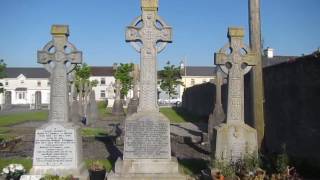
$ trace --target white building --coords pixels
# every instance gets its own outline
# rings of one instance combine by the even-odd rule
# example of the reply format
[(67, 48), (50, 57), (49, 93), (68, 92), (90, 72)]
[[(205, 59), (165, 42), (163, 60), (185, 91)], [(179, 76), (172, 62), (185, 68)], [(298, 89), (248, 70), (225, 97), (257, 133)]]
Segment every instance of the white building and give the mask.
[[(20, 68), (6, 67), (6, 78), (0, 79), (0, 83), (2, 83), (5, 92), (0, 95), (0, 104), (2, 105), (6, 103), (16, 105), (29, 105), (31, 106), (35, 104), (35, 100), (36, 92), (41, 94), (41, 105), (48, 105), (50, 102), (50, 83), (49, 79), (50, 75), (44, 68)], [(102, 101), (108, 99), (109, 103), (107, 104), (112, 107), (114, 97), (114, 93), (113, 86), (115, 80), (113, 76), (113, 67), (91, 67), (92, 74), (89, 80), (96, 80), (99, 82), (97, 86), (92, 89), (95, 91), (97, 101)]]

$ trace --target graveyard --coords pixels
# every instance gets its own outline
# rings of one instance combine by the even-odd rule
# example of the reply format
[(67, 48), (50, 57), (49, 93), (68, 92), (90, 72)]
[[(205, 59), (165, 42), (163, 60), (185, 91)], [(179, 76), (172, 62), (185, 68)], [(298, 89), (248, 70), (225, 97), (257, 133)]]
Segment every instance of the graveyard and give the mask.
[[(320, 143), (320, 113), (319, 109), (320, 95), (320, 39), (310, 32), (320, 27), (314, 23), (305, 26), (304, 42), (298, 35), (302, 30), (296, 30), (296, 38), (270, 38), (265, 35), (291, 33), (286, 29), (278, 30), (268, 21), (272, 13), (264, 9), (271, 4), (257, 0), (240, 1), (241, 6), (231, 5), (227, 13), (221, 13), (223, 8), (213, 10), (205, 5), (200, 7), (201, 3), (180, 5), (166, 0), (141, 0), (114, 3), (107, 9), (116, 16), (106, 18), (111, 26), (95, 26), (89, 23), (101, 24), (100, 13), (108, 13), (97, 2), (87, 3), (46, 4), (40, 5), (34, 1), (21, 7), (13, 2), (0, 2), (19, 16), (17, 8), (29, 8), (36, 3), (38, 8), (53, 7), (62, 8), (50, 13), (48, 20), (39, 19), (39, 24), (33, 22), (35, 26), (45, 28), (40, 32), (33, 27), (30, 34), (16, 43), (28, 43), (21, 53), (32, 50), (32, 59), (27, 63), (2, 59), (10, 54), (19, 55), (17, 48), (8, 51), (2, 40), (8, 40), (3, 34), (19, 34), (25, 30), (12, 28), (12, 32), (0, 33), (0, 179), (13, 180), (225, 180), (314, 180), (320, 178)], [(295, 49), (293, 55), (283, 56), (275, 55), (274, 49), (265, 46), (265, 42), (285, 48), (304, 47), (303, 53)], [(246, 19), (235, 26), (232, 21), (218, 19), (213, 26), (206, 22), (211, 17), (204, 17), (215, 11), (220, 12), (220, 17), (235, 19)], [(215, 29), (215, 44), (207, 48), (207, 43), (213, 41), (203, 32)], [(210, 65), (203, 66), (202, 59), (205, 51), (210, 51)], [(122, 37), (107, 48), (100, 44), (112, 42), (119, 33)], [(185, 57), (180, 61), (183, 52), (192, 57), (188, 65)], [(110, 41), (101, 36), (100, 31), (110, 36)], [(309, 8), (317, 6), (320, 2), (310, 2)], [(40, 35), (42, 39), (34, 39), (35, 33)], [(0, 21), (10, 28), (12, 24)], [(63, 16), (64, 10), (71, 16)], [(200, 29), (203, 22), (208, 26)], [(198, 53), (199, 59), (192, 56)], [(13, 13), (6, 10), (3, 14)], [(232, 8), (243, 9), (238, 11)]]

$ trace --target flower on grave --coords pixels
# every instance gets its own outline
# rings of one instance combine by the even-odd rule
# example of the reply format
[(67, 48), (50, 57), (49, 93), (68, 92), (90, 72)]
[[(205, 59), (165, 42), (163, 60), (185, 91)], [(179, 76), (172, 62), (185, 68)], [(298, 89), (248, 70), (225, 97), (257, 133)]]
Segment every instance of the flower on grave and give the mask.
[(26, 172), (26, 171), (24, 167), (22, 166), (24, 165), (18, 164), (11, 164), (9, 165), (2, 169), (2, 170), (1, 174), (6, 176), (6, 179), (20, 179), (18, 178)]

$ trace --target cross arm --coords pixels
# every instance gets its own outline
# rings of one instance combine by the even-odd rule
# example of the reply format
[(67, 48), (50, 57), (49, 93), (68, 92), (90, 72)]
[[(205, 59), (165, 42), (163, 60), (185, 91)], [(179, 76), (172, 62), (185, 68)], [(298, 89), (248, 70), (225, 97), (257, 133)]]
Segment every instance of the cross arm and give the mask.
[(159, 41), (163, 42), (167, 42), (171, 43), (172, 41), (172, 28), (170, 27), (163, 27), (163, 28), (159, 30)]
[(217, 53), (215, 53), (214, 59), (214, 63), (217, 65), (224, 65), (231, 60), (229, 58), (225, 53), (219, 52)]
[(38, 63), (42, 64), (46, 64), (50, 61), (54, 60), (55, 59), (55, 55), (46, 51), (38, 51), (37, 53), (37, 57)]
[(250, 66), (253, 66), (257, 64), (257, 55), (256, 53), (248, 52), (243, 58), (242, 62), (246, 63)]
[(126, 42), (133, 42), (137, 41), (142, 40), (140, 34), (139, 35), (140, 28), (133, 26), (128, 26), (126, 30)]
[(82, 52), (80, 51), (74, 51), (68, 54), (67, 55), (67, 59), (71, 61), (72, 64), (81, 64), (82, 62)]

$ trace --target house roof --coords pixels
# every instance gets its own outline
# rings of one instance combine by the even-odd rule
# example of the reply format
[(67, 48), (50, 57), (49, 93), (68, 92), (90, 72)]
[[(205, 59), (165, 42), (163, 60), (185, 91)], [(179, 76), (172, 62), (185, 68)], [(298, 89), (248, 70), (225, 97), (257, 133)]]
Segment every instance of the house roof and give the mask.
[(180, 75), (185, 76), (215, 76), (216, 74), (216, 67), (206, 66), (186, 66), (186, 70), (185, 73), (182, 69), (182, 74)]
[(262, 62), (262, 66), (265, 67), (273, 66), (279, 64), (291, 61), (293, 61), (299, 57), (295, 56), (275, 56), (272, 58), (268, 58), (267, 56), (263, 56)]
[(48, 72), (43, 68), (34, 68), (28, 67), (24, 68), (12, 67), (9, 67), (5, 68), (6, 77), (9, 78), (16, 78), (20, 75), (22, 74), (27, 78), (49, 78), (49, 72)]
[(92, 66), (90, 67), (91, 69), (91, 75), (94, 76), (113, 76), (114, 71), (112, 66)]
[[(49, 72), (44, 68), (26, 67), (20, 68), (22, 67), (7, 67), (5, 70), (6, 74), (6, 78), (16, 78), (20, 75), (22, 74), (27, 78), (49, 78), (50, 76)], [(91, 75), (94, 76), (113, 76), (113, 67), (105, 66), (98, 67), (94, 66), (92, 66), (91, 69)]]

